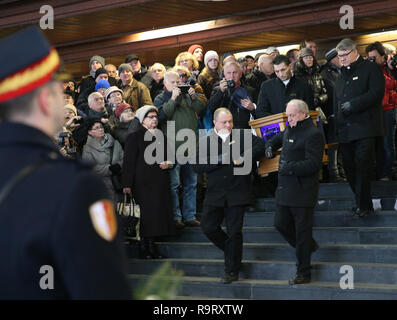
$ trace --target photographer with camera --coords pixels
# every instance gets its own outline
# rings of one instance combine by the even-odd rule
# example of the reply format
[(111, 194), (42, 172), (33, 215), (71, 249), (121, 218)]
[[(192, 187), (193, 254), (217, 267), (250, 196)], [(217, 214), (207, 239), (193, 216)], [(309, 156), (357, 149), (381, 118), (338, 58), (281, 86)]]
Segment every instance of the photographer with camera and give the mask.
[(64, 105), (64, 124), (62, 127), (61, 131), (57, 133), (56, 138), (55, 136), (57, 147), (58, 145), (59, 150), (65, 157), (70, 158), (77, 159), (77, 143), (73, 137), (72, 133), (75, 128), (81, 124), (81, 116), (77, 116), (77, 110), (75, 106), (71, 104)]
[(376, 149), (376, 167), (377, 179), (387, 181), (392, 180), (392, 168), (395, 156), (394, 141), (393, 142), (396, 128), (395, 110), (397, 103), (397, 82), (391, 74), (390, 63), (393, 64), (391, 60), (387, 64), (387, 57), (383, 45), (379, 42), (374, 42), (366, 47), (366, 52), (368, 56), (368, 60), (377, 64), (381, 67), (385, 81), (385, 91), (382, 102), (384, 120), (386, 132), (386, 136), (377, 138)]
[(241, 83), (242, 72), (238, 62), (231, 61), (226, 63), (223, 68), (224, 78), (220, 81), (219, 85), (214, 88), (212, 92), (211, 97), (208, 103), (208, 107), (213, 114), (217, 108), (224, 107), (230, 110), (233, 116), (233, 124), (235, 129), (251, 129), (248, 122), (255, 117), (255, 111), (256, 107), (252, 98), (254, 89)]
[[(203, 115), (205, 111), (205, 104), (202, 99), (198, 98), (194, 89), (190, 88), (184, 89), (180, 84), (180, 75), (176, 72), (171, 70), (166, 72), (164, 76), (165, 91), (156, 97), (154, 103), (159, 110), (159, 125), (162, 131), (166, 134), (168, 139), (175, 139), (181, 129), (190, 129), (195, 133), (197, 139), (198, 131), (198, 124), (197, 117)], [(177, 158), (175, 165), (170, 171), (170, 182), (171, 194), (173, 205), (174, 220), (177, 228), (182, 228), (185, 226), (199, 226), (200, 224), (196, 219), (196, 197), (197, 175), (193, 170), (189, 163), (183, 164), (178, 163)], [(179, 187), (181, 183), (180, 174), (182, 170), (183, 188), (183, 210), (180, 209), (179, 200)], [(174, 121), (175, 133), (171, 137), (167, 131), (167, 121)], [(184, 141), (175, 140), (175, 152), (181, 145), (186, 143), (186, 136)], [(185, 94), (181, 91), (188, 89)]]

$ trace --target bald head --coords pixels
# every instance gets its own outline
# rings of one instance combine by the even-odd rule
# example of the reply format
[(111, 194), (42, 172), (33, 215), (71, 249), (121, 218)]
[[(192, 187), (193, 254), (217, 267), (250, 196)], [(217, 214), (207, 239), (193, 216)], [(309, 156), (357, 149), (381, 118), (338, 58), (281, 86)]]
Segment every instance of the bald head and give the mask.
[(228, 109), (224, 108), (219, 108), (215, 111), (214, 115), (214, 119), (213, 121), (215, 129), (219, 133), (230, 133), (233, 128), (233, 118), (232, 114)]
[(287, 104), (286, 113), (288, 117), (288, 122), (291, 127), (295, 127), (299, 121), (301, 121), (305, 119), (309, 113), (309, 110), (307, 104), (302, 100), (297, 99), (293, 99)]
[(260, 56), (258, 60), (258, 65), (259, 67), (261, 72), (269, 76), (274, 73), (273, 61), (273, 57), (269, 55), (265, 54), (264, 54)]

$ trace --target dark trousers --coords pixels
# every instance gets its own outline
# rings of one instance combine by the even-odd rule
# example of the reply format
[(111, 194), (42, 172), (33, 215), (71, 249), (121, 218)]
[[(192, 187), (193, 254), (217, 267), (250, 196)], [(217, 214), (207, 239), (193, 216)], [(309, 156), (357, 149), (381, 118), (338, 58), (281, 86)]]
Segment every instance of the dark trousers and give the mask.
[[(224, 207), (204, 206), (203, 214), (200, 222), (202, 230), (209, 240), (213, 242), (218, 248), (224, 251), (225, 265), (225, 272), (230, 273), (238, 273), (241, 266), (243, 242), (242, 231), (245, 206)], [(221, 224), (224, 218), (227, 232), (226, 234), (221, 228)]]
[(311, 276), (311, 257), (312, 251), (315, 245), (315, 241), (312, 237), (313, 221), (313, 217), (314, 207), (290, 207), (277, 205), (274, 224), (275, 227), (292, 247), (296, 248), (297, 266), (297, 274), (304, 276)]
[(344, 171), (345, 171), (346, 177), (355, 196), (356, 206), (363, 210), (373, 210), (371, 191), (371, 175), (373, 175), (375, 151), (375, 138), (366, 138), (364, 139), (358, 140), (348, 143), (344, 143), (340, 144), (340, 150), (342, 155)]

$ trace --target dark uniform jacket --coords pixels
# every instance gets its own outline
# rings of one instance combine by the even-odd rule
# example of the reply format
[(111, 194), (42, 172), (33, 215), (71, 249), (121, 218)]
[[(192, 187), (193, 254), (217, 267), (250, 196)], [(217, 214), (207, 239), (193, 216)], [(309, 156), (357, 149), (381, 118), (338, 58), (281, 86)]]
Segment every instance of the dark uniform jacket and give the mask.
[[(234, 130), (224, 143), (221, 138), (213, 131), (207, 136), (201, 138), (197, 149), (196, 160), (196, 164), (192, 166), (197, 173), (207, 173), (207, 193), (204, 201), (204, 205), (224, 207), (225, 203), (229, 206), (241, 206), (248, 205), (252, 202), (250, 189), (251, 189), (250, 171), (243, 175), (237, 175), (235, 170), (243, 169), (235, 167), (232, 160), (236, 159), (240, 156), (244, 158), (244, 154), (249, 158), (247, 150), (251, 149), (252, 155), (252, 159), (246, 159), (246, 161), (254, 161), (259, 159), (264, 156), (266, 144), (263, 140), (251, 134), (249, 130)], [(246, 137), (252, 139), (252, 149), (244, 143), (244, 131), (246, 131)], [(211, 154), (211, 145), (213, 145), (214, 152)], [(240, 137), (240, 145), (239, 143), (236, 137)], [(235, 149), (235, 154), (233, 154), (233, 145)]]
[(322, 132), (313, 123), (310, 117), (302, 121), (299, 121), (295, 127), (286, 126), (288, 127), (268, 142), (274, 150), (278, 150), (281, 146), (282, 148), (279, 165), (279, 171), (283, 164), (286, 170), (283, 173), (279, 172), (276, 193), (276, 203), (283, 206), (298, 207), (314, 207), (318, 197), (319, 181), (319, 173), (322, 166), (322, 160), (324, 145), (324, 138)]
[(260, 71), (259, 67), (255, 67), (251, 73), (247, 75), (246, 79), (246, 83), (250, 86), (255, 89), (254, 95), (253, 98), (255, 103), (257, 103), (258, 99), (258, 97), (262, 83), (268, 80), (272, 79), (277, 78), (275, 74), (276, 73), (272, 73), (269, 79), (268, 79), (264, 73)]
[[(130, 299), (131, 295), (126, 276), (124, 252), (118, 236), (109, 242), (98, 234), (90, 217), (91, 205), (102, 199), (109, 199), (106, 188), (100, 178), (92, 173), (90, 168), (82, 163), (62, 157), (50, 137), (35, 128), (20, 124), (0, 123), (0, 189), (24, 167), (43, 160), (47, 163), (35, 170), (18, 183), (0, 206), (0, 299)], [(54, 288), (43, 290), (40, 285), (43, 276), (50, 276), (50, 271), (39, 273), (42, 266), (51, 266), (53, 270)]]
[[(135, 80), (142, 82), (150, 91), (150, 85), (153, 79), (151, 74), (145, 66), (141, 66), (141, 68), (140, 73), (134, 74), (133, 76)], [(152, 96), (152, 100), (154, 99)]]
[[(360, 56), (357, 61), (351, 64), (349, 69), (345, 67), (341, 67), (341, 74), (336, 81), (334, 91), (334, 109), (336, 120), (336, 131), (339, 142), (346, 143), (365, 138), (380, 136), (385, 135), (382, 104), (382, 100), (385, 90), (385, 82), (381, 68), (375, 63), (365, 60)], [(346, 102), (350, 102), (351, 106), (352, 114), (345, 116), (341, 110), (341, 106)]]
[[(227, 108), (232, 113), (233, 117), (234, 129), (250, 129), (249, 123), (251, 114), (255, 118), (255, 110), (251, 111), (247, 109), (242, 109), (233, 102), (231, 98), (233, 95), (234, 89), (228, 89), (223, 93), (218, 85), (213, 89), (210, 100), (208, 101), (207, 106), (210, 110), (213, 115), (216, 109), (223, 107)], [(254, 89), (243, 84), (242, 83), (241, 87), (246, 89), (250, 98), (253, 102), (253, 97)]]
[(256, 114), (256, 118), (259, 118), (271, 115), (285, 112), (287, 103), (293, 99), (300, 99), (306, 102), (310, 110), (314, 110), (314, 100), (312, 91), (306, 82), (293, 76), (292, 76), (287, 86), (278, 78), (269, 80), (262, 83), (258, 99)]

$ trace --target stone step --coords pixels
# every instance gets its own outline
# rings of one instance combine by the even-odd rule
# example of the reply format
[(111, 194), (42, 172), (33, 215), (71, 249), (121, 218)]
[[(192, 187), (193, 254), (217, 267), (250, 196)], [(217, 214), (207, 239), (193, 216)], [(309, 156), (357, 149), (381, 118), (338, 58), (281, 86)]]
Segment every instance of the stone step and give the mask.
[[(350, 263), (314, 262), (312, 265), (312, 281), (329, 282), (339, 282), (346, 273), (346, 269), (341, 272), (341, 267), (347, 265), (352, 267), (354, 283), (389, 284), (397, 285), (397, 264)], [(279, 280), (286, 280), (293, 276), (296, 272), (296, 267), (295, 262), (277, 261), (273, 261), (243, 260), (242, 268), (240, 273), (241, 277), (246, 279)], [(224, 271), (224, 261), (219, 259), (167, 259), (171, 264), (174, 269), (182, 270), (184, 276), (205, 277), (221, 277)], [(153, 274), (166, 260), (150, 260), (130, 259), (128, 262), (128, 269), (129, 273), (147, 275)]]
[[(312, 255), (312, 262), (333, 262), (345, 264), (346, 261), (353, 262), (397, 264), (397, 245), (393, 245), (329, 244), (320, 244), (320, 248)], [(158, 242), (159, 251), (164, 255), (169, 258), (198, 259), (223, 259), (223, 252), (212, 244), (207, 242), (199, 243)], [(259, 260), (296, 261), (295, 249), (284, 243), (244, 243), (243, 254), (243, 259), (248, 260)], [(127, 257), (134, 258), (138, 256), (137, 244), (126, 246)]]
[[(375, 211), (375, 215), (370, 215), (360, 220), (357, 216), (353, 217), (352, 212), (347, 210), (341, 211), (320, 211), (318, 210), (314, 212), (314, 220), (313, 222), (315, 227), (392, 227), (397, 227), (397, 211)], [(256, 212), (252, 213), (246, 213), (244, 219), (244, 227), (270, 227), (274, 225), (274, 212)]]
[[(188, 296), (229, 299), (286, 300), (389, 300), (393, 300), (397, 299), (397, 285), (386, 285), (365, 283), (355, 284), (353, 289), (341, 289), (338, 282), (324, 282), (314, 281), (308, 284), (289, 286), (287, 280), (261, 280), (245, 279), (241, 278), (239, 281), (226, 285), (219, 283), (219, 277), (189, 277), (185, 276), (179, 289), (178, 296)], [(128, 277), (132, 287), (135, 287), (148, 279), (147, 275), (130, 274)]]
[[(319, 189), (319, 198), (353, 198), (353, 193), (348, 183), (321, 183)], [(377, 181), (371, 183), (372, 198), (397, 198), (397, 181), (383, 182), (385, 181)]]
[[(352, 207), (355, 206), (355, 202), (353, 198), (334, 198), (328, 197), (323, 199), (319, 199), (315, 207), (315, 210), (320, 211), (341, 211), (351, 210)], [(374, 209), (389, 210), (395, 210), (396, 206), (396, 201), (397, 197), (393, 198), (373, 199)], [(274, 198), (260, 198), (255, 200), (255, 206), (257, 211), (275, 211), (276, 204)]]
[[(315, 227), (313, 230), (313, 236), (317, 242), (325, 244), (337, 243), (344, 244), (397, 244), (397, 227), (377, 227), (373, 228), (363, 227)], [(281, 235), (274, 227), (243, 227), (243, 236), (244, 242), (251, 243), (273, 243), (286, 242)], [(205, 236), (200, 228), (186, 228), (180, 231), (176, 236), (161, 239), (174, 242), (209, 242), (208, 238)]]

